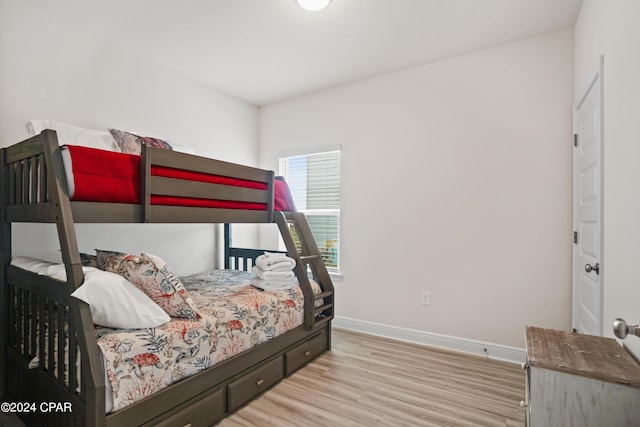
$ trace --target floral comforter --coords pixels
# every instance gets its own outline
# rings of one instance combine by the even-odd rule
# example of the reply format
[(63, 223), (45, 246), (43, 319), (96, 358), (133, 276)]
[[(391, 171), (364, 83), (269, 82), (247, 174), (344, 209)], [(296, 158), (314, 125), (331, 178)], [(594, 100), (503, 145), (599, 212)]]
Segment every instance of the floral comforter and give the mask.
[[(113, 393), (113, 411), (121, 409), (174, 383), (199, 372), (302, 324), (304, 314), (302, 293), (299, 287), (280, 291), (262, 291), (249, 285), (250, 273), (232, 270), (215, 270), (186, 277), (181, 279), (203, 317), (199, 320), (175, 318), (163, 326), (149, 329), (123, 329), (97, 328), (98, 344), (104, 356), (107, 374)], [(313, 282), (314, 292), (320, 292), (318, 285)]]

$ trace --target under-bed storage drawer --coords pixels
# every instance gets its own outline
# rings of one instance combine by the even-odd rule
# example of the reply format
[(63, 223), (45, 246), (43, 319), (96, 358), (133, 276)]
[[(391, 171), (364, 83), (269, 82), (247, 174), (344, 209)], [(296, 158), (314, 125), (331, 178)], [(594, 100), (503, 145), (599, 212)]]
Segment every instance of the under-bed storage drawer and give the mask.
[(151, 424), (156, 427), (178, 427), (187, 426), (191, 427), (206, 426), (210, 426), (215, 422), (221, 419), (225, 416), (225, 409), (224, 388), (221, 388), (201, 399), (196, 401), (182, 410), (164, 420), (157, 422)]
[(324, 329), (321, 333), (307, 341), (286, 352), (285, 357), (286, 374), (287, 376), (303, 366), (311, 360), (328, 349), (326, 332)]
[(227, 386), (228, 408), (231, 413), (276, 383), (284, 377), (283, 361), (281, 356), (273, 360), (250, 372)]

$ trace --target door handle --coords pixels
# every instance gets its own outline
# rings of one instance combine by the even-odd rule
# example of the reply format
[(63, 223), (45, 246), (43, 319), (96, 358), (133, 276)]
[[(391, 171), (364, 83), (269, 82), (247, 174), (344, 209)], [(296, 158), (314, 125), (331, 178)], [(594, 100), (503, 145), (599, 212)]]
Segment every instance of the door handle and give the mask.
[(585, 265), (585, 270), (588, 274), (589, 273), (592, 271), (593, 271), (597, 274), (599, 274), (599, 263), (596, 263), (595, 266), (588, 264)]
[(624, 319), (618, 318), (613, 321), (613, 329), (614, 333), (618, 338), (622, 339), (626, 338), (628, 334), (634, 335), (640, 337), (640, 325), (628, 325)]

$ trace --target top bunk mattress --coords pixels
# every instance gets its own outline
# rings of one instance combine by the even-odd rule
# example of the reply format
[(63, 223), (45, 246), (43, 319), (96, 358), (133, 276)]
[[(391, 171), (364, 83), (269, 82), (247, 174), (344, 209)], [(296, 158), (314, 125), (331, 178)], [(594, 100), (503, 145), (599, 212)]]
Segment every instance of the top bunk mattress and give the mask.
[[(71, 145), (63, 145), (61, 150), (70, 201), (137, 204), (141, 203), (141, 156), (87, 147)], [(180, 180), (267, 191), (267, 183), (226, 176), (213, 173), (205, 173), (156, 165), (152, 165), (150, 173), (154, 177), (172, 178)], [(200, 198), (158, 194), (151, 194), (150, 204), (155, 205), (254, 210), (266, 210), (269, 206), (265, 203), (228, 200), (221, 198)], [(277, 178), (274, 182), (274, 211), (291, 211), (295, 210), (290, 191), (286, 182)]]

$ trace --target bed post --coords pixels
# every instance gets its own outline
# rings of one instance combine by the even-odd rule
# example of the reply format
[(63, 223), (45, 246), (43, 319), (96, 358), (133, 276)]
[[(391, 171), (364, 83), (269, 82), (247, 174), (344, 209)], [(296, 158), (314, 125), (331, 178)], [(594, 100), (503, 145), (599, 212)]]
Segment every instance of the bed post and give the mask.
[(144, 142), (141, 146), (140, 169), (140, 192), (141, 218), (141, 222), (150, 222), (151, 210), (150, 202), (151, 198), (150, 183), (151, 185), (151, 156), (147, 146)]
[(224, 268), (229, 270), (230, 266), (230, 258), (231, 236), (231, 226), (229, 223), (225, 223), (224, 226)]
[(0, 274), (0, 400), (4, 400), (7, 390), (7, 346), (9, 330), (8, 307), (8, 300), (9, 296), (8, 287), (6, 282), (7, 266), (9, 265), (11, 257), (11, 224), (6, 221), (6, 208), (8, 201), (8, 171), (5, 158), (6, 152), (4, 148), (0, 150), (0, 204), (1, 202), (0, 211)]
[[(78, 247), (70, 201), (63, 188), (65, 179), (61, 164), (61, 159), (53, 159), (59, 153), (56, 133), (50, 130), (46, 130), (42, 132), (43, 140), (45, 163), (54, 167), (47, 168), (47, 179), (50, 197), (57, 209), (56, 224), (63, 261), (67, 276), (67, 283), (70, 293), (83, 283), (84, 277)], [(81, 394), (86, 400), (86, 426), (101, 426), (105, 424), (105, 393), (104, 370), (96, 340), (94, 327), (89, 305), (72, 297), (71, 302), (72, 319), (76, 326), (81, 357)]]
[(67, 282), (72, 285), (74, 289), (80, 286), (83, 281), (82, 265), (80, 259), (70, 202), (64, 191), (63, 186), (65, 179), (62, 169), (55, 166), (60, 163), (53, 158), (58, 152), (58, 143), (56, 133), (46, 129), (43, 133), (44, 155), (46, 164), (54, 166), (47, 169), (47, 181), (49, 184), (49, 192), (51, 200), (57, 208), (56, 223), (59, 240), (63, 261), (67, 275)]

